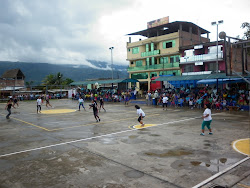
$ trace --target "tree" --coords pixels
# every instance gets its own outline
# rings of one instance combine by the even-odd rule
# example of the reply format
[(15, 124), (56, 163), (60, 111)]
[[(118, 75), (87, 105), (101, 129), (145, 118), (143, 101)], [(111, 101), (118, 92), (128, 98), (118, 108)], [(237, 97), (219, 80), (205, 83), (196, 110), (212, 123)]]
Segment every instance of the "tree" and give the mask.
[(75, 81), (71, 80), (73, 79), (67, 78), (63, 81), (63, 85), (68, 85), (73, 82)]
[(34, 82), (32, 81), (27, 82), (29, 81), (25, 82), (25, 85), (31, 89), (32, 85)]
[(246, 22), (244, 22), (243, 24), (242, 22), (241, 28), (246, 29), (246, 32), (244, 32), (244, 38), (248, 40), (249, 38), (250, 40), (250, 23)]
[(55, 85), (55, 80), (56, 80), (54, 75), (53, 74), (49, 74), (49, 76), (48, 74), (42, 82), (43, 82), (43, 85)]
[(59, 72), (58, 72), (55, 77), (55, 85), (62, 85), (63, 81), (64, 81), (63, 74), (62, 74)]
[(75, 82), (72, 79), (68, 78), (64, 78), (63, 75), (63, 73), (62, 75), (59, 71), (58, 73), (54, 75), (52, 74), (47, 75), (43, 81), (43, 85), (68, 85), (73, 82)]

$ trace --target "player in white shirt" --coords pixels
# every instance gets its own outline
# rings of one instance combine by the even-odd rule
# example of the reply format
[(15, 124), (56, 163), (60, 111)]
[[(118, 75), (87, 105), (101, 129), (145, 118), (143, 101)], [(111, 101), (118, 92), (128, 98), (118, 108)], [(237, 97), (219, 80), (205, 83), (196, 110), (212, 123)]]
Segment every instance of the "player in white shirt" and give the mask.
[(165, 105), (166, 107), (166, 111), (167, 109), (168, 97), (164, 95), (162, 99), (163, 103), (162, 106), (164, 111), (164, 109)]
[(81, 105), (84, 109), (86, 112), (86, 110), (83, 103), (84, 103), (84, 99), (83, 101), (82, 97), (79, 97), (78, 104), (79, 102), (79, 112), (80, 110)]
[(37, 113), (40, 112), (41, 114), (41, 108), (42, 100), (40, 96), (39, 96), (37, 100)]
[(137, 105), (135, 105), (135, 107), (137, 110), (137, 114), (139, 115), (138, 122), (140, 122), (142, 128), (144, 126), (143, 119), (145, 116), (145, 114), (141, 108)]
[(204, 105), (205, 110), (203, 114), (202, 118), (204, 118), (203, 122), (202, 123), (201, 129), (202, 133), (200, 135), (204, 136), (205, 134), (204, 135), (204, 130), (205, 126), (207, 127), (210, 132), (208, 133), (211, 135), (213, 134), (210, 125), (212, 121), (211, 112), (211, 105), (209, 104), (205, 104), (207, 105)]

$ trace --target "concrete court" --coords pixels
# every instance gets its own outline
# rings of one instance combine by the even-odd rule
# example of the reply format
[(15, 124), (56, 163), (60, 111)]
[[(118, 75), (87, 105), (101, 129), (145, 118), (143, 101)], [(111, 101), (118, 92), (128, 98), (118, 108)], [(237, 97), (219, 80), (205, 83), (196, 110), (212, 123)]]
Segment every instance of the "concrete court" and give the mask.
[[(236, 112), (212, 111), (213, 115), (212, 129), (215, 135), (208, 135), (207, 129), (204, 136), (199, 136), (202, 119), (197, 117), (201, 117), (203, 110), (182, 108), (170, 108), (166, 111), (159, 107), (140, 105), (146, 114), (145, 123), (151, 126), (141, 129), (135, 129), (132, 125), (138, 125), (136, 111), (133, 103), (125, 107), (123, 103), (105, 103), (106, 112), (99, 113), (102, 122), (95, 123), (92, 110), (88, 108), (89, 101), (85, 102), (86, 111), (78, 111), (77, 101), (63, 99), (59, 100), (51, 100), (51, 104), (55, 107), (49, 110), (70, 109), (74, 112), (67, 113), (45, 114), (47, 108), (43, 105), (41, 114), (36, 114), (36, 101), (20, 102), (20, 107), (13, 110), (9, 120), (4, 117), (8, 112), (4, 110), (5, 104), (0, 104), (0, 188), (45, 187), (125, 188), (157, 188), (192, 187), (241, 160), (247, 156), (237, 152), (230, 146), (234, 140), (249, 138), (250, 130), (249, 116), (248, 112)], [(250, 166), (250, 160), (247, 160), (243, 165)], [(243, 184), (250, 186), (250, 181)]]

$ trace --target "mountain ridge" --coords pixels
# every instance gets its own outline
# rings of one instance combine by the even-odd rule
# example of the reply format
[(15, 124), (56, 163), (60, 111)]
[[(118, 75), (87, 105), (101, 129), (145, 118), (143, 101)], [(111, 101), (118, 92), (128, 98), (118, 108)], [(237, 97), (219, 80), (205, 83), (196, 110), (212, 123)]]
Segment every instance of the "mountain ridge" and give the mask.
[[(111, 78), (112, 73), (110, 67), (108, 63), (103, 61), (88, 60), (95, 68), (90, 67), (86, 65), (64, 64), (37, 63), (27, 62), (18, 62), (4, 61), (0, 61), (0, 76), (7, 70), (20, 68), (19, 69), (24, 73), (26, 82), (32, 81), (36, 84), (41, 84), (43, 79), (50, 74), (55, 74), (59, 72), (63, 74), (64, 78), (69, 78), (75, 81), (83, 81), (88, 79), (107, 78)], [(119, 78), (127, 78), (128, 76), (127, 70), (127, 66), (121, 65), (117, 65), (113, 64), (113, 74), (114, 79)]]

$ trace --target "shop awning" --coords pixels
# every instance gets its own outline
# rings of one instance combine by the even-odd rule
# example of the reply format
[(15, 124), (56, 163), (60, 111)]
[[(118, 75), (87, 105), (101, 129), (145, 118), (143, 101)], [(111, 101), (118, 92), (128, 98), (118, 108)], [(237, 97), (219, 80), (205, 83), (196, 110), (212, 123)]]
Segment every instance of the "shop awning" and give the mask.
[(214, 79), (223, 79), (230, 78), (223, 73), (219, 74), (209, 74), (195, 75), (179, 76), (171, 76), (167, 77), (161, 76), (158, 78), (154, 80), (156, 81), (175, 81), (192, 80), (197, 80)]
[[(227, 79), (218, 79), (218, 83), (221, 84), (229, 83), (233, 83), (246, 82), (241, 78), (231, 78)], [(207, 79), (205, 80), (201, 80), (197, 81), (197, 84), (215, 84), (217, 83), (217, 79)]]

